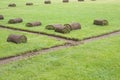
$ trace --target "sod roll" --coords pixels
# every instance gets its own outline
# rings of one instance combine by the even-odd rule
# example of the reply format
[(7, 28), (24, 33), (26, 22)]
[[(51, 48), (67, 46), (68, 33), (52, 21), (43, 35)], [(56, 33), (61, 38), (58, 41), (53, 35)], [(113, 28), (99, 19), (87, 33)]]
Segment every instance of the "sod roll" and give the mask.
[(54, 29), (58, 27), (63, 25), (60, 24), (55, 24), (51, 25), (47, 25), (45, 28), (49, 30), (56, 30)]
[(108, 25), (108, 21), (104, 19), (95, 19), (93, 23), (95, 25), (100, 25), (101, 26)]
[(16, 7), (16, 4), (15, 3), (12, 3), (8, 4), (8, 7)]
[(70, 1), (68, 0), (63, 0), (63, 3), (68, 3)]
[(51, 1), (49, 0), (45, 0), (44, 3), (45, 4), (51, 4)]
[(31, 2), (27, 2), (26, 5), (29, 6), (33, 5), (33, 3)]
[(62, 26), (58, 25), (60, 26), (55, 27), (55, 32), (64, 33), (62, 34), (69, 33), (70, 33), (71, 29), (67, 26)]
[(85, 0), (78, 0), (80, 2)]
[(9, 19), (8, 23), (11, 24), (19, 23), (23, 22), (23, 19), (21, 18), (17, 18), (13, 19)]
[(64, 24), (64, 26), (68, 26), (71, 30), (76, 30), (81, 29), (81, 27), (80, 23), (74, 22), (75, 23), (68, 24)]
[(12, 42), (17, 44), (22, 43), (26, 43), (27, 41), (27, 37), (23, 35), (10, 34), (7, 39), (7, 42)]
[(28, 27), (32, 27), (39, 26), (41, 25), (41, 22), (30, 22), (26, 23), (27, 28)]
[(0, 15), (0, 20), (3, 20), (4, 18), (4, 16), (2, 15)]

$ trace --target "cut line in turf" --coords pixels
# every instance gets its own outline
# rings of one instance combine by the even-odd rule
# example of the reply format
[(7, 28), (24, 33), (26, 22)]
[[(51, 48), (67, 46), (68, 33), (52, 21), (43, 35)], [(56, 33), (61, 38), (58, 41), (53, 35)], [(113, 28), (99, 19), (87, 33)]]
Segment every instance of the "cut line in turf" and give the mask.
[[(58, 45), (62, 45), (66, 42), (59, 40), (54, 39), (56, 38), (51, 38), (47, 36), (39, 35), (31, 33), (18, 31), (10, 30), (4, 28), (0, 28), (1, 32), (0, 32), (2, 35), (1, 34), (0, 43), (1, 43), (0, 46), (0, 58), (5, 57), (17, 55), (19, 55), (23, 53), (35, 51), (42, 49), (47, 48)], [(10, 34), (23, 35), (25, 35), (27, 38), (27, 43), (16, 44), (11, 42), (6, 42), (9, 41), (8, 38), (8, 37)], [(9, 39), (11, 39), (15, 36), (11, 36), (13, 37)], [(19, 39), (18, 37), (17, 41)], [(1, 33), (5, 33), (3, 34)]]
[(120, 30), (118, 31), (116, 31), (105, 34), (100, 36), (98, 36), (94, 37), (96, 36), (89, 38), (79, 41), (75, 41), (74, 43), (66, 43), (63, 45), (54, 46), (49, 48), (45, 48), (39, 51), (28, 52), (20, 55), (6, 57), (4, 58), (0, 58), (0, 64), (3, 65), (1, 64), (6, 64), (14, 61), (26, 58), (31, 57), (35, 55), (46, 53), (52, 51), (59, 50), (65, 48), (72, 47), (70, 46), (75, 46), (85, 43), (95, 40), (96, 40), (109, 37), (110, 36), (112, 36), (120, 34)]
[(72, 38), (62, 36), (53, 34), (49, 34), (44, 32), (36, 31), (26, 30), (24, 29), (14, 28), (7, 26), (0, 25), (0, 27), (9, 29), (21, 31), (33, 33), (40, 34), (44, 35), (51, 36), (58, 38), (66, 39), (66, 40), (79, 41), (91, 38), (96, 37), (100, 37), (98, 36), (105, 35), (111, 33), (120, 31), (120, 29), (108, 32), (94, 36), (92, 36), (86, 37), (82, 39)]

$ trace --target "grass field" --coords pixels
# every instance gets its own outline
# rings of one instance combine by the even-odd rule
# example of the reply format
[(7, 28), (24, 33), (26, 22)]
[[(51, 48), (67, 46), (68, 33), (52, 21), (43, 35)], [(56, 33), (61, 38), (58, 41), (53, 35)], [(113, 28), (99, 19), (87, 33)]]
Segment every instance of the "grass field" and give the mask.
[[(63, 44), (65, 42), (55, 40), (55, 39), (48, 38), (47, 36), (42, 36), (40, 35), (27, 33), (23, 32), (19, 32), (10, 30), (0, 29), (1, 38), (0, 39), (0, 58), (10, 56), (16, 55), (27, 52), (28, 51), (40, 50), (40, 49), (44, 48), (48, 48), (52, 46)], [(9, 34), (18, 34), (27, 36), (28, 41), (27, 42), (27, 43), (18, 44), (10, 43), (9, 41), (9, 43), (6, 41)]]
[[(72, 0), (68, 3), (62, 3), (62, 0), (51, 0), (53, 4), (44, 4), (44, 0), (0, 0), (0, 14), (4, 15), (5, 19), (4, 20), (0, 20), (0, 25), (9, 26), (9, 27), (22, 29), (35, 31), (48, 33), (49, 34), (57, 35), (69, 38), (75, 38), (80, 39), (80, 40), (85, 38), (99, 35), (117, 30), (120, 30), (120, 0), (95, 0), (97, 1), (86, 0), (83, 2), (77, 2), (77, 0)], [(48, 51), (46, 54), (39, 54), (31, 57), (18, 60), (8, 63), (7, 62), (1, 65), (0, 66), (0, 80), (120, 80), (120, 34), (116, 34), (118, 35), (104, 36), (107, 38), (99, 38), (99, 40), (91, 39), (91, 41), (84, 43), (84, 41), (83, 40), (82, 44), (76, 46), (72, 46), (68, 48), (65, 46), (60, 50), (51, 50), (51, 52)], [(46, 36), (19, 31), (12, 30), (0, 28), (0, 58), (18, 55), (20, 55), (26, 52), (31, 51), (41, 50), (41, 49), (63, 44), (66, 42), (58, 40), (57, 40), (53, 38)], [(73, 22), (78, 22), (82, 25), (82, 29), (73, 31), (67, 34), (63, 34), (55, 32), (51, 30), (50, 31), (45, 29), (45, 26), (49, 24), (54, 24), (59, 23), (61, 24), (70, 23)], [(20, 44), (9, 43), (6, 41), (9, 34), (21, 34), (27, 36), (28, 40), (24, 45), (24, 43)], [(106, 19), (109, 21), (109, 25), (105, 26), (99, 26), (93, 25), (93, 20), (96, 19), (100, 19), (98, 18)], [(15, 17), (19, 17), (23, 18), (23, 22), (18, 24), (8, 24), (8, 20), (12, 18), (17, 18)], [(40, 21), (42, 22), (42, 26), (34, 27), (27, 27), (24, 25), (28, 22), (32, 22), (33, 21)], [(9, 2), (10, 3), (16, 3), (17, 7), (12, 8), (8, 7)], [(26, 6), (25, 3), (27, 2), (32, 2), (35, 4), (32, 6)], [(0, 62), (2, 61), (1, 59)]]
[(19, 61), (13, 63), (0, 66), (0, 80), (119, 80), (120, 78), (120, 58), (119, 60), (120, 54), (120, 48), (119, 50), (120, 44), (120, 35), (115, 36), (111, 37), (108, 38), (90, 42), (85, 44), (74, 47), (73, 47), (66, 49), (56, 51), (46, 54), (35, 56), (32, 58), (27, 59)]
[[(99, 0), (93, 1), (87, 0), (84, 2), (78, 2), (75, 0), (71, 0), (70, 3), (63, 4), (61, 0), (55, 1), (57, 0), (52, 0), (52, 4), (48, 5), (45, 5), (43, 0), (39, 1), (40, 0), (33, 0), (29, 2), (33, 2), (35, 4), (32, 6), (25, 6), (25, 3), (29, 1), (30, 0), (17, 0), (19, 1), (13, 0), (7, 1), (0, 1), (1, 2), (3, 3), (1, 7), (2, 8), (6, 7), (8, 8), (2, 9), (0, 10), (0, 14), (4, 14), (5, 18), (5, 20), (1, 21), (0, 22), (1, 25), (4, 25), (16, 28), (19, 28), (28, 30), (39, 31), (51, 34), (63, 36), (71, 38), (75, 38), (82, 39), (87, 37), (94, 36), (120, 29), (119, 19), (120, 9), (119, 10), (120, 4), (119, 6), (120, 2), (119, 0)], [(45, 29), (45, 26), (49, 24), (54, 24), (59, 23), (61, 24), (70, 23), (72, 22), (77, 22), (81, 23), (82, 27), (82, 29), (80, 30), (73, 31), (69, 34), (65, 34), (57, 33), (53, 31), (49, 30), (51, 31)], [(109, 21), (109, 25), (107, 26), (100, 27), (100, 26), (93, 25), (93, 20), (96, 19), (100, 19), (106, 19)], [(11, 18), (17, 18), (15, 17), (20, 17), (24, 19), (24, 22), (19, 24), (8, 24), (7, 21)], [(40, 21), (42, 22), (42, 26), (31, 28), (26, 27), (25, 25), (27, 22), (31, 22), (32, 21)], [(13, 2), (17, 4), (17, 7), (13, 8), (9, 8), (6, 6), (11, 2)]]

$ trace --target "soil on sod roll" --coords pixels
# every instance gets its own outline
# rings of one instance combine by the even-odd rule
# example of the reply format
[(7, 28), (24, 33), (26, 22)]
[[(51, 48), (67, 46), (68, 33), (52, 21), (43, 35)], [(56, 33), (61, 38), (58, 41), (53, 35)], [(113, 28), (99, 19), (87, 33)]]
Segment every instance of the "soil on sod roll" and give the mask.
[(108, 25), (108, 21), (104, 19), (97, 19), (95, 20), (94, 20), (93, 24), (96, 25), (105, 26), (103, 25)]
[(22, 43), (26, 43), (27, 41), (27, 37), (24, 35), (22, 35), (10, 34), (7, 39), (7, 42), (12, 42), (17, 44)]
[(68, 0), (63, 0), (63, 3), (68, 3), (70, 1)]
[(49, 30), (56, 30), (54, 29), (60, 26), (62, 26), (62, 24), (55, 24), (51, 25), (47, 25), (45, 28)]
[(44, 3), (45, 4), (51, 4), (51, 1), (49, 0), (45, 0)]
[(8, 7), (16, 7), (16, 4), (15, 3), (12, 3), (8, 4)]
[(33, 5), (33, 3), (31, 2), (27, 2), (26, 5), (29, 6)]
[(14, 18), (16, 19), (11, 19), (7, 22), (10, 24), (20, 23), (24, 21), (23, 20), (22, 18)]
[(71, 29), (67, 26), (57, 25), (59, 26), (55, 27), (55, 32), (64, 33), (65, 34), (66, 33), (70, 33)]
[(80, 23), (74, 22), (75, 23), (68, 24), (64, 24), (64, 26), (66, 26), (70, 27), (71, 30), (76, 30), (81, 29), (81, 27)]
[(33, 27), (42, 25), (42, 23), (40, 22), (30, 22), (26, 23), (26, 26), (29, 27)]
[(2, 15), (0, 15), (0, 20), (3, 20), (4, 18), (4, 16)]

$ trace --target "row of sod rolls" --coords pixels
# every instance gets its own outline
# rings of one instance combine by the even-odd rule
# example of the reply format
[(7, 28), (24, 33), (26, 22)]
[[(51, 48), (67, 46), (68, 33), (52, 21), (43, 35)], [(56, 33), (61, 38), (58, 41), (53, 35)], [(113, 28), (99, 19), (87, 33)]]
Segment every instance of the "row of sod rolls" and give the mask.
[(63, 24), (65, 25), (59, 24), (47, 25), (45, 28), (49, 30), (54, 30), (55, 32), (64, 33), (70, 33), (71, 30), (74, 30), (81, 29), (81, 27), (80, 23), (79, 23), (73, 22), (75, 23), (67, 24)]
[[(8, 4), (8, 7), (16, 7), (16, 4), (15, 3), (12, 3)], [(33, 3), (31, 2), (27, 2), (26, 5), (29, 6), (33, 5)]]
[[(59, 24), (46, 25), (48, 26), (44, 27), (49, 30), (55, 30), (55, 32), (65, 33), (69, 33), (72, 29), (73, 30), (81, 29), (81, 27), (80, 23), (76, 22), (69, 24), (63, 24), (65, 25)], [(108, 25), (108, 21), (104, 19), (95, 19), (93, 22), (94, 25), (100, 25), (101, 26)], [(10, 24), (14, 24), (23, 22), (23, 19), (21, 18), (16, 18), (12, 19), (9, 19), (8, 23)], [(43, 24), (39, 21), (34, 21), (36, 22), (30, 22), (26, 23), (26, 26), (29, 27), (39, 26)], [(2, 15), (0, 15), (0, 20), (3, 20), (4, 18), (4, 16)]]
[[(75, 30), (81, 29), (81, 27), (80, 23), (76, 22), (69, 24), (64, 24), (64, 26), (61, 24), (60, 24), (47, 25), (45, 28), (49, 30), (54, 30), (55, 32), (64, 33), (70, 33), (70, 31)], [(108, 21), (104, 19), (95, 19), (93, 22), (94, 25), (100, 25), (101, 26), (108, 25)]]
[[(104, 19), (96, 19), (94, 20), (93, 24), (95, 24), (95, 25), (108, 25), (108, 21)], [(77, 26), (81, 26), (79, 23), (64, 24), (64, 26), (69, 26), (71, 30), (80, 29), (80, 27)], [(20, 23), (23, 22), (23, 19), (20, 18), (11, 19), (7, 22), (11, 24)], [(41, 22), (28, 22), (28, 23), (26, 23), (26, 26), (28, 26), (28, 27), (33, 27), (33, 26), (40, 26), (42, 23)], [(52, 25), (52, 28), (51, 25), (48, 25), (46, 26), (46, 29), (49, 29), (50, 30), (55, 28), (53, 26), (56, 26), (56, 25)], [(4, 18), (3, 15), (0, 15), (0, 18), (2, 21)], [(59, 26), (63, 26), (59, 24)], [(58, 26), (58, 25), (57, 26)]]
[[(63, 3), (68, 3), (70, 1), (68, 0), (63, 0)], [(78, 0), (78, 2), (83, 1), (85, 0)]]
[[(23, 19), (21, 18), (15, 18), (13, 19), (9, 19), (8, 22), (10, 24), (14, 24), (23, 22)], [(36, 22), (30, 22), (26, 23), (26, 26), (29, 27), (39, 26), (43, 24), (39, 21), (34, 21)], [(0, 15), (0, 20), (4, 20), (4, 16), (2, 15)]]
[[(10, 24), (14, 24), (23, 22), (23, 19), (21, 18), (15, 18), (13, 19), (9, 19), (8, 23)], [(38, 21), (34, 21), (36, 22), (30, 22), (26, 23), (26, 26), (29, 27), (39, 26), (43, 24), (42, 23)]]
[[(12, 3), (8, 4), (8, 7), (16, 7), (16, 4), (15, 3)], [(51, 4), (51, 0), (44, 0), (44, 4)], [(31, 2), (27, 2), (26, 5), (29, 6), (33, 5), (33, 3)], [(64, 3), (68, 3), (70, 1), (68, 0), (63, 0), (62, 2)], [(78, 0), (78, 2), (85, 1), (83, 0)], [(96, 1), (94, 0), (93, 0), (91, 1)]]

